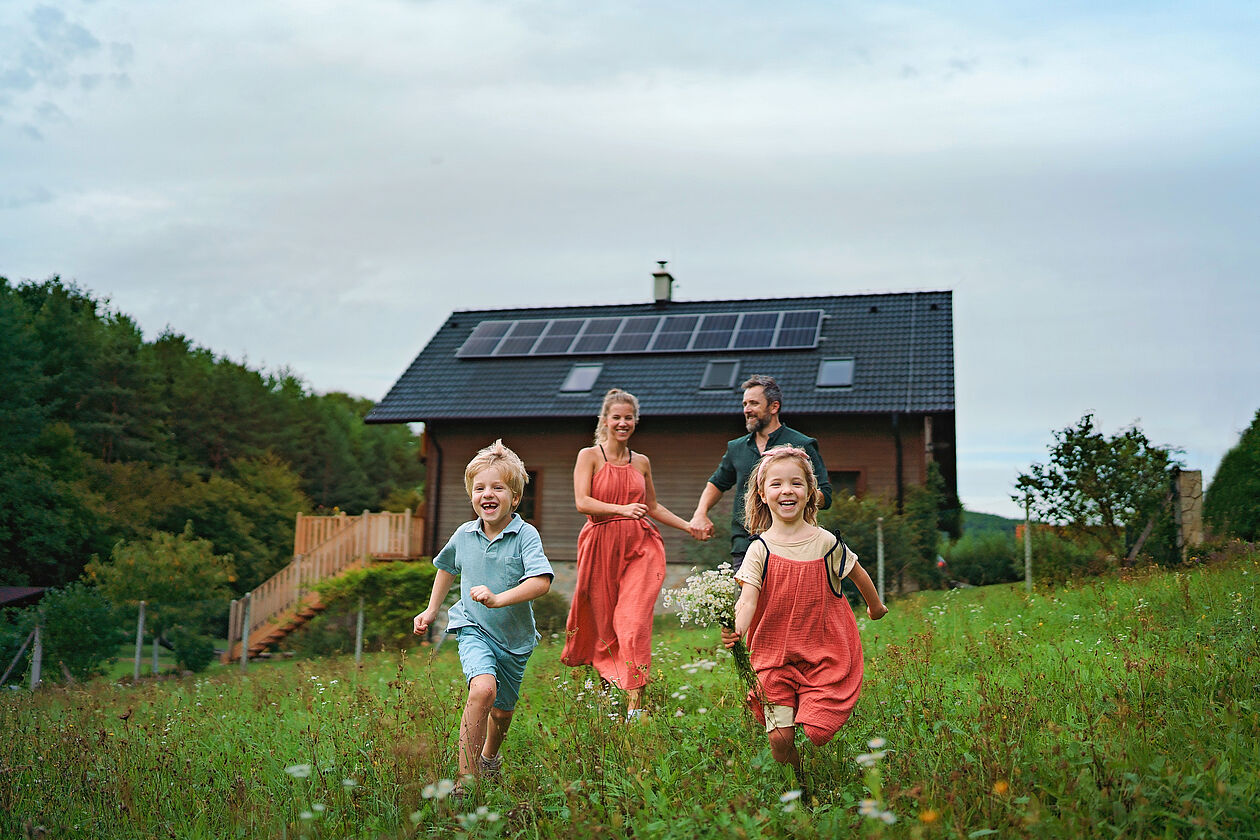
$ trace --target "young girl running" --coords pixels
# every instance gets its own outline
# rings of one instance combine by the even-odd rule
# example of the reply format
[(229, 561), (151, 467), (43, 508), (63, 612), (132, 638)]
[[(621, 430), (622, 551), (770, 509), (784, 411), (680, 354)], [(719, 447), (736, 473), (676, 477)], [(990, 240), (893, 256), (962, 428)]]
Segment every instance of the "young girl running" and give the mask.
[(880, 619), (888, 612), (866, 571), (843, 542), (816, 524), (816, 481), (808, 453), (792, 446), (780, 446), (767, 450), (752, 473), (745, 499), (745, 522), (753, 538), (737, 577), (742, 587), (736, 606), (735, 633), (723, 631), (725, 646), (732, 647), (737, 638), (747, 636), (751, 663), (758, 677), (762, 696), (748, 695), (755, 715), (764, 722), (775, 760), (792, 765), (801, 779), (800, 755), (793, 741), (798, 724), (815, 745), (826, 744), (846, 722), (859, 695), (863, 676), (863, 654), (854, 615), (839, 586), (845, 576), (853, 580), (866, 602), (870, 619)]

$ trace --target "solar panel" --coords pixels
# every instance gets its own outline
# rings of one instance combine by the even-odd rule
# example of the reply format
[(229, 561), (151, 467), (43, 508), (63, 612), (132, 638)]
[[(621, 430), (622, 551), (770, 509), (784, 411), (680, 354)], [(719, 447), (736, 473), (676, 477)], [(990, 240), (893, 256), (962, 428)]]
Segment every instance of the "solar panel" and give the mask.
[(735, 339), (734, 349), (762, 349), (772, 347), (781, 313), (777, 312), (763, 312), (761, 313), (746, 313), (742, 316)]
[(645, 350), (653, 337), (662, 320), (660, 316), (649, 316), (645, 317), (632, 317), (625, 319), (625, 323), (610, 349), (613, 353), (628, 352), (641, 352)]
[(567, 353), (573, 339), (578, 334), (586, 319), (557, 319), (549, 322), (547, 329), (534, 348), (533, 355), (563, 354)]
[(704, 316), (702, 321), (697, 329), (691, 349), (696, 350), (714, 350), (725, 349), (731, 345), (732, 333), (740, 315), (735, 314), (709, 314)]
[(493, 352), (495, 356), (511, 356), (528, 355), (539, 337), (548, 324), (547, 320), (523, 320), (514, 322), (510, 330)]
[(573, 344), (570, 353), (577, 354), (607, 352), (612, 340), (621, 326), (624, 318), (592, 318), (588, 320), (585, 328)]
[(675, 315), (665, 317), (651, 347), (651, 352), (662, 352), (681, 351), (687, 349), (696, 326), (700, 320), (700, 315)]
[(457, 356), (483, 356), (490, 355), (501, 339), (514, 322), (510, 321), (484, 321), (479, 324), (457, 352)]
[(811, 348), (817, 346), (822, 310), (784, 311), (777, 338), (774, 345), (775, 349)]
[(460, 357), (517, 357), (526, 356), (698, 352), (813, 348), (818, 345), (822, 310), (786, 310), (742, 313), (712, 313), (662, 316), (650, 315), (584, 318), (489, 320), (478, 324), (455, 354)]

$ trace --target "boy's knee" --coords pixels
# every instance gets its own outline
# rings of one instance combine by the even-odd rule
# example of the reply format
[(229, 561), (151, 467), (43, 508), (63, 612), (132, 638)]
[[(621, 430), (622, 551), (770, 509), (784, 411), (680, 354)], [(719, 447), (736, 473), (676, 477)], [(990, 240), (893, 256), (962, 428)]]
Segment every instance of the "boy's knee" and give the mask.
[(502, 726), (506, 726), (511, 720), (515, 711), (504, 710), (493, 706), (490, 711), (490, 717), (497, 723)]
[(469, 682), (469, 703), (488, 706), (493, 704), (497, 696), (497, 684), (495, 678), (490, 675), (478, 675)]

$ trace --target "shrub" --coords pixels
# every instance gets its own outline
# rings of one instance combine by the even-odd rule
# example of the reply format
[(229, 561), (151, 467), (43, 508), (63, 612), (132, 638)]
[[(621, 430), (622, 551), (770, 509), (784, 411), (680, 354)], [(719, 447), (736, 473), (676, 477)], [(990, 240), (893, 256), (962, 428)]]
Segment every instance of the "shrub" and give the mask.
[(359, 598), (364, 598), (364, 649), (396, 649), (410, 646), (418, 641), (411, 631), (413, 617), (427, 606), (436, 571), (432, 563), (427, 561), (378, 563), (320, 583), (316, 588), (327, 608), (289, 638), (286, 645), (299, 652), (312, 655), (325, 655), (353, 650)]
[(178, 625), (167, 630), (166, 639), (173, 650), (178, 668), (194, 672), (204, 671), (215, 657), (215, 650), (213, 640), (181, 625)]
[(1034, 527), (1032, 538), (1032, 567), (1034, 578), (1042, 582), (1058, 583), (1085, 576), (1095, 576), (1101, 574), (1116, 563), (1115, 558), (1104, 550), (1100, 541), (1078, 535), (1072, 538), (1062, 535), (1055, 529)]
[(545, 641), (553, 634), (561, 634), (565, 632), (570, 604), (566, 597), (553, 589), (532, 602), (532, 606), (537, 629)]
[[(24, 639), (38, 620), (42, 626), (43, 662), (42, 671), (45, 679), (59, 679), (62, 675), (61, 664), (77, 679), (87, 679), (101, 673), (127, 635), (120, 623), (115, 608), (98, 589), (75, 581), (61, 589), (49, 589), (38, 604), (23, 611), (18, 621), (19, 631)], [(32, 651), (29, 647), (26, 654), (28, 659)]]
[(1253, 541), (1260, 540), (1260, 410), (1249, 427), (1245, 430), (1236, 446), (1229, 450), (1222, 459), (1204, 500), (1204, 518), (1214, 532), (1221, 536)]
[(1018, 580), (1022, 575), (1022, 568), (1018, 568), (1019, 556), (1017, 545), (1012, 537), (1002, 532), (991, 531), (978, 534), (966, 534), (946, 550), (948, 573), (951, 578), (979, 586)]

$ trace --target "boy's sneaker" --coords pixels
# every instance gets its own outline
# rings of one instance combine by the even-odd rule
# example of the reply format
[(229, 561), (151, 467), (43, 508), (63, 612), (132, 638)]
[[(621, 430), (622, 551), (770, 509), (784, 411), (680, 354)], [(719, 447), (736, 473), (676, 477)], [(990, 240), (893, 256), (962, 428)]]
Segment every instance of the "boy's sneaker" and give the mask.
[(502, 774), (503, 759), (501, 753), (489, 759), (484, 756), (479, 756), (479, 764), (481, 776), (488, 780), (498, 780)]

